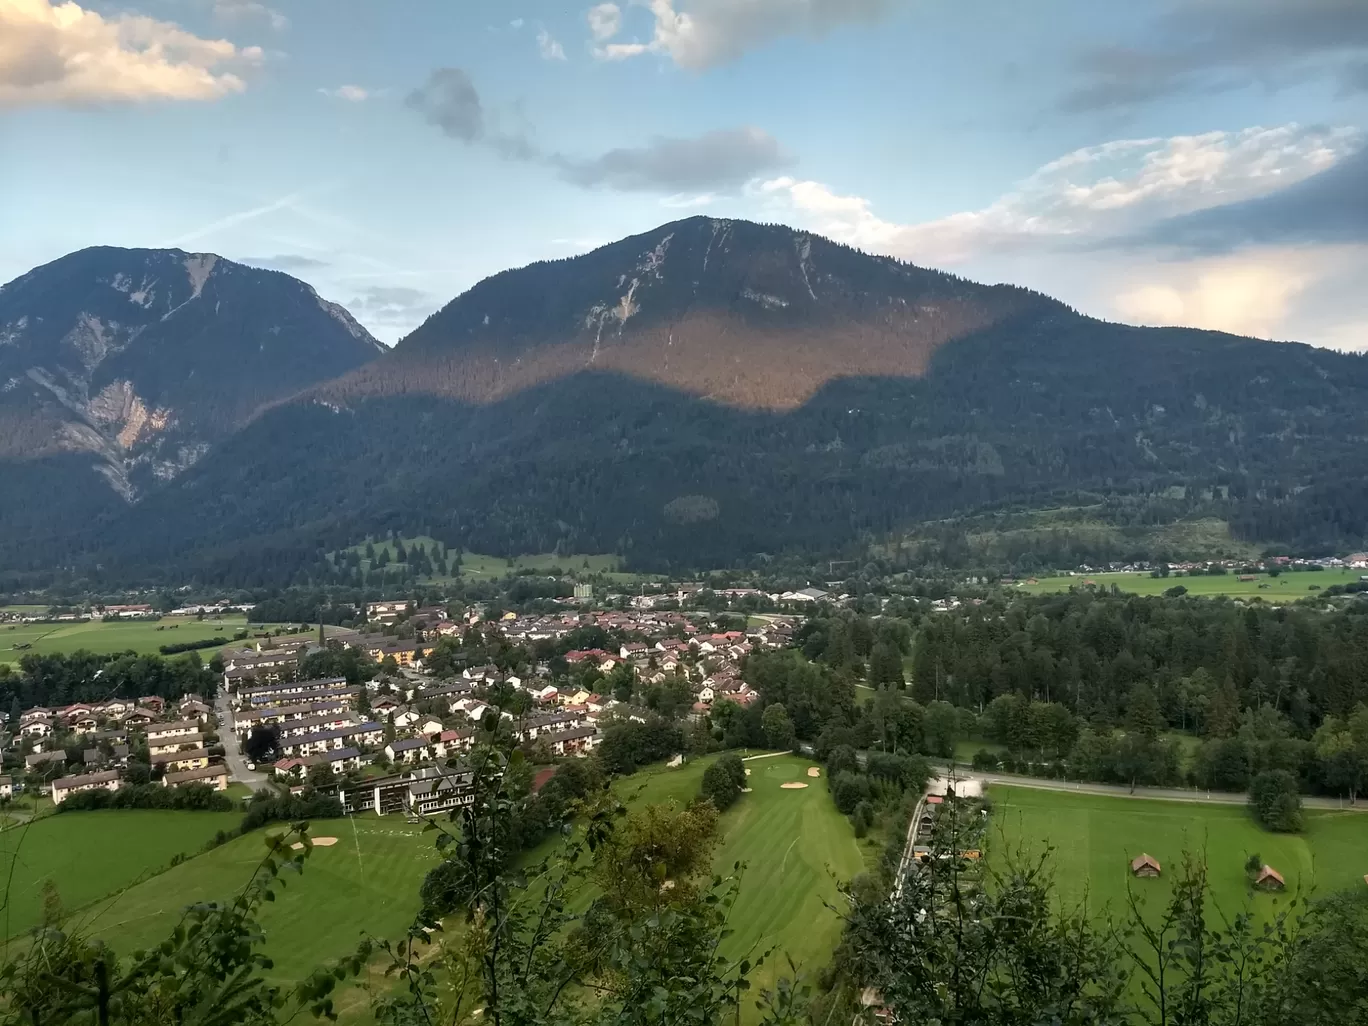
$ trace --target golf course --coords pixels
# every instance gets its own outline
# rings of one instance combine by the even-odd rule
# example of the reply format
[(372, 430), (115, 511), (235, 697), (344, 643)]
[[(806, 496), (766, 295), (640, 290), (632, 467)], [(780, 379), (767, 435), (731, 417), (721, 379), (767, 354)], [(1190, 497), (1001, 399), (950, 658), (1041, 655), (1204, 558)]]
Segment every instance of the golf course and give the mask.
[[(41, 919), (45, 882), (51, 879), (74, 926), (126, 953), (163, 939), (187, 905), (200, 901), (226, 899), (240, 891), (265, 853), (261, 830), (203, 852), (199, 850), (218, 830), (234, 828), (241, 818), (235, 813), (108, 811), (57, 815), (0, 833), (0, 849), (13, 866), (7, 936), (20, 935)], [(746, 864), (723, 953), (732, 957), (755, 956), (773, 947), (774, 955), (755, 975), (755, 987), (767, 987), (786, 966), (783, 954), (809, 972), (824, 966), (840, 936), (841, 922), (825, 903), (839, 904), (838, 885), (864, 870), (865, 858), (848, 822), (833, 806), (824, 779), (809, 775), (816, 763), (785, 755), (748, 760), (750, 791), (722, 816), (716, 870), (728, 874), (737, 861)], [(420, 881), (439, 858), (431, 835), (398, 816), (316, 821), (310, 833), (318, 843), (300, 876), (288, 875), (261, 914), (272, 978), (291, 981), (352, 951), (363, 935), (397, 938), (417, 911)], [(685, 804), (697, 797), (707, 757), (674, 769), (653, 767), (617, 782), (617, 792), (631, 808), (670, 801)], [(190, 856), (170, 867), (173, 855)]]
[[(1012, 852), (1034, 857), (1048, 850), (1057, 892), (1067, 907), (1084, 900), (1099, 913), (1109, 905), (1114, 914), (1124, 913), (1128, 885), (1144, 890), (1151, 907), (1166, 899), (1185, 852), (1206, 859), (1213, 900), (1228, 914), (1239, 910), (1251, 895), (1244, 872), (1245, 861), (1254, 853), (1285, 876), (1288, 896), (1300, 888), (1303, 896), (1363, 887), (1368, 867), (1368, 813), (1307, 810), (1305, 830), (1299, 834), (1275, 834), (1260, 829), (1243, 806), (1079, 794), (994, 784), (989, 791), (995, 808), (988, 846), (991, 856), (1000, 866)], [(1132, 879), (1129, 861), (1143, 852), (1160, 861), (1164, 874), (1158, 879)], [(1272, 909), (1279, 895), (1258, 893), (1252, 896), (1256, 908)]]

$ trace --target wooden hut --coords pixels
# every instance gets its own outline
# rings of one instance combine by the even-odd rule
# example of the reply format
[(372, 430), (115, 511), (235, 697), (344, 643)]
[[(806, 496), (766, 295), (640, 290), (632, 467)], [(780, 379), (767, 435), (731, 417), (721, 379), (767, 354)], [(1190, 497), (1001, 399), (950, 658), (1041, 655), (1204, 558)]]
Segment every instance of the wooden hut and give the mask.
[(1255, 887), (1266, 890), (1284, 890), (1285, 882), (1281, 874), (1270, 866), (1265, 864), (1260, 869), (1253, 882)]
[(1155, 878), (1161, 876), (1161, 867), (1159, 861), (1146, 853), (1142, 853), (1131, 861), (1130, 866), (1132, 874), (1137, 877)]

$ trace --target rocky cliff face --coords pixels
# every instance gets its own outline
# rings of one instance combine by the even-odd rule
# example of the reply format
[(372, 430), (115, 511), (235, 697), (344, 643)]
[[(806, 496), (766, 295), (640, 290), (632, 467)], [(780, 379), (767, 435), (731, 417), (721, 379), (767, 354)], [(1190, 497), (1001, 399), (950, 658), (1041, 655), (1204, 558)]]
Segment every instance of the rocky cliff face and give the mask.
[(99, 247), (72, 253), (0, 287), (0, 426), (0, 461), (32, 461), (67, 453), (91, 457), (90, 466), (126, 499), (194, 464), (214, 443), (243, 424), (257, 409), (351, 370), (379, 355), (384, 348), (340, 307), (322, 300), (309, 285), (278, 272), (254, 269), (208, 254)]

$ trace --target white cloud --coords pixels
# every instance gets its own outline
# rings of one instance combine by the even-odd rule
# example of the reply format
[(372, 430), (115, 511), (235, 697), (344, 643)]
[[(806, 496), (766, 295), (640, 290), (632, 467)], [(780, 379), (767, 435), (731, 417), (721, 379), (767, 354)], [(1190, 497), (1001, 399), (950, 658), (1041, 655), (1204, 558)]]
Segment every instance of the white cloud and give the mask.
[(1137, 282), (1116, 296), (1113, 306), (1122, 319), (1134, 323), (1165, 326), (1179, 325), (1227, 331), (1257, 337), (1279, 336), (1293, 305), (1323, 268), (1324, 254), (1300, 250), (1268, 249), (1213, 259), (1151, 265), (1134, 276)]
[(258, 19), (266, 22), (276, 31), (283, 31), (289, 27), (289, 20), (282, 13), (255, 0), (214, 0), (213, 10), (216, 17), (229, 20)]
[(867, 199), (837, 194), (823, 183), (782, 178), (762, 183), (758, 192), (805, 216), (817, 230), (851, 244), (935, 265), (959, 263), (991, 250), (1024, 245), (1080, 243), (1121, 235), (1156, 220), (1265, 195), (1322, 171), (1355, 150), (1362, 136), (1354, 130), (1286, 126), (1159, 139), (1122, 140), (1077, 150), (1047, 164), (988, 206), (917, 224), (898, 224), (878, 218)]
[[(648, 53), (668, 56), (679, 66), (696, 70), (723, 64), (739, 57), (747, 50), (785, 36), (799, 34), (820, 35), (841, 24), (875, 20), (900, 5), (903, 0), (633, 0), (634, 5), (648, 7), (655, 21), (650, 42), (628, 41), (609, 42), (621, 32), (621, 10), (615, 3), (602, 3), (589, 11), (588, 20), (596, 44), (594, 55), (603, 60), (620, 60)], [(676, 9), (676, 2), (682, 7), (687, 1), (688, 9)]]
[(595, 42), (604, 42), (615, 36), (621, 30), (621, 11), (616, 3), (602, 3), (588, 10), (587, 19)]
[(540, 56), (545, 60), (555, 60), (562, 61), (566, 60), (566, 55), (561, 44), (551, 36), (545, 28), (540, 28), (537, 35), (537, 40)]
[(363, 102), (370, 98), (371, 93), (363, 87), (349, 84), (345, 84), (332, 89), (326, 88), (319, 88), (318, 93), (353, 103)]
[(917, 223), (901, 223), (880, 217), (867, 198), (839, 193), (822, 183), (782, 176), (751, 185), (749, 191), (776, 219), (785, 219), (860, 248), (931, 266), (949, 266), (979, 280), (1012, 282), (1045, 291), (1095, 315), (1146, 324), (1180, 324), (1350, 348), (1368, 348), (1358, 328), (1368, 320), (1368, 296), (1355, 284), (1368, 269), (1368, 245), (1251, 246), (1222, 256), (1193, 258), (1172, 247), (1140, 242), (1145, 229), (1164, 219), (1271, 195), (1344, 161), (1362, 141), (1360, 132), (1290, 125), (1162, 139), (1122, 140), (1074, 151), (1040, 168), (1006, 194), (984, 207)]
[(515, 30), (521, 29), (525, 23), (525, 21), (522, 17), (511, 20), (509, 26)]
[(211, 100), (246, 88), (238, 74), (222, 69), (261, 61), (260, 47), (239, 48), (229, 41), (200, 38), (173, 24), (127, 13), (108, 19), (73, 2), (54, 4), (48, 0), (0, 0), (0, 107), (51, 104), (73, 105), (154, 100)]

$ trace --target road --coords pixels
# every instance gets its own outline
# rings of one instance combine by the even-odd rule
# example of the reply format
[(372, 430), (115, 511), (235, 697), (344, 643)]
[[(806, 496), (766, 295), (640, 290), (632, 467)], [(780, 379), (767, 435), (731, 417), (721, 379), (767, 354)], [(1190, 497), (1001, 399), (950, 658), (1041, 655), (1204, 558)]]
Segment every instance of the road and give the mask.
[[(1065, 781), (1002, 773), (957, 769), (960, 776), (977, 778), (988, 784), (1001, 784), (1046, 790), (1121, 797), (1148, 800), (1166, 800), (1208, 804), (1246, 805), (1248, 798), (1244, 793), (1208, 792), (1189, 789), (1163, 788), (1137, 786), (1133, 792), (1127, 786)], [(1342, 799), (1302, 796), (1304, 808), (1368, 812), (1368, 802), (1352, 806)]]
[(267, 778), (264, 774), (248, 770), (237, 733), (234, 727), (234, 721), (228, 694), (226, 689), (221, 688), (216, 700), (215, 709), (218, 722), (218, 734), (225, 750), (225, 760), (232, 781), (244, 784), (255, 790), (267, 783)]

